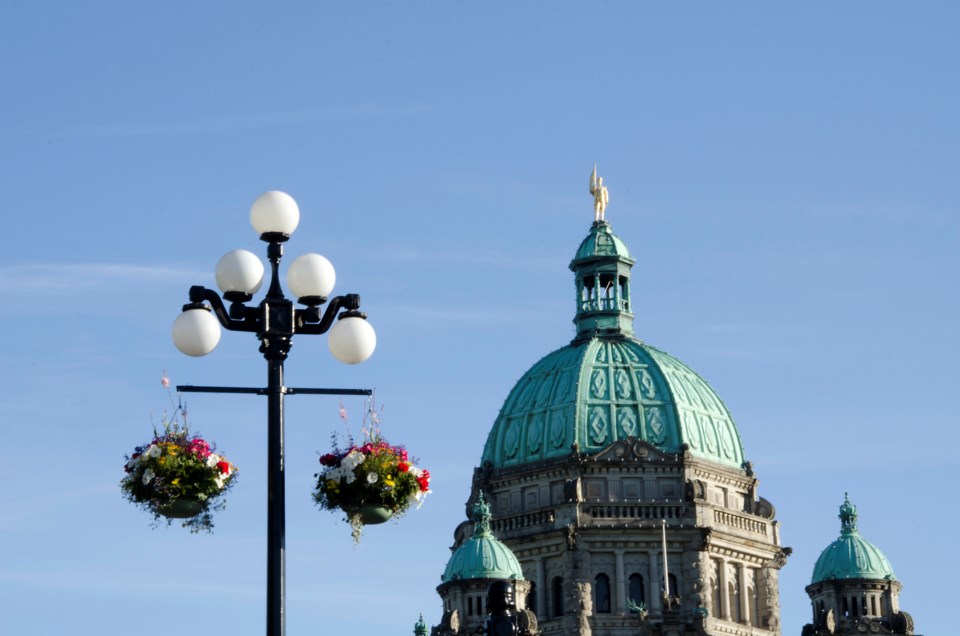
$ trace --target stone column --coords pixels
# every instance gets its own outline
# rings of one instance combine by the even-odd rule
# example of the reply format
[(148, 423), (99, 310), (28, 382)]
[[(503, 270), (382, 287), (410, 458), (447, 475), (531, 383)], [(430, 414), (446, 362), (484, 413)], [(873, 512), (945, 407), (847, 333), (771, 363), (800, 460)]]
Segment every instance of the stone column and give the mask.
[(615, 604), (615, 611), (620, 614), (625, 613), (626, 609), (626, 595), (624, 565), (624, 550), (615, 550), (616, 601)]
[(537, 556), (535, 561), (536, 605), (538, 618), (542, 620), (547, 618), (549, 614), (546, 601), (547, 595), (547, 589), (544, 560), (542, 556)]
[(746, 565), (741, 565), (738, 572), (739, 584), (740, 592), (739, 596), (740, 604), (740, 613), (743, 623), (747, 625), (751, 625), (751, 619), (749, 609), (749, 599), (748, 588), (746, 579), (747, 569)]
[(657, 560), (659, 552), (655, 549), (649, 552), (649, 574), (650, 582), (648, 587), (650, 599), (650, 606), (651, 613), (659, 613), (661, 610), (661, 604), (659, 588), (660, 575)]
[(719, 576), (720, 594), (720, 614), (722, 619), (729, 620), (731, 616), (730, 607), (730, 602), (727, 577), (727, 562), (725, 558), (720, 558)]

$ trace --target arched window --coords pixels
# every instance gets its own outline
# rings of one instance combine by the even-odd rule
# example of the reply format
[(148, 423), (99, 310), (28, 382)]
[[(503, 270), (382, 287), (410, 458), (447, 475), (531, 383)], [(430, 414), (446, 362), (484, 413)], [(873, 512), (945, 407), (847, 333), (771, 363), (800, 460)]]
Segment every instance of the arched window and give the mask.
[(610, 592), (610, 582), (609, 577), (605, 574), (598, 574), (595, 579), (595, 611), (598, 613), (611, 613)]
[(743, 618), (741, 611), (739, 585), (734, 582), (728, 582), (728, 599), (730, 604), (731, 620), (738, 623), (742, 622)]
[(720, 585), (717, 576), (711, 576), (710, 581), (712, 607), (711, 608), (711, 613), (714, 618), (721, 618), (721, 606), (722, 602)]
[[(632, 603), (638, 606), (646, 604), (646, 598), (643, 578), (638, 572), (630, 575), (629, 580), (629, 598)], [(637, 610), (630, 610), (634, 612)]]
[(531, 582), (530, 585), (529, 591), (526, 597), (526, 608), (535, 614), (537, 613), (537, 591), (535, 582)]
[(563, 585), (563, 580), (560, 576), (553, 578), (551, 585), (551, 616), (555, 617), (564, 616), (564, 605), (563, 600), (564, 596)]
[(751, 625), (758, 626), (760, 625), (759, 611), (759, 602), (758, 591), (755, 587), (748, 585), (746, 590), (748, 607), (748, 615)]

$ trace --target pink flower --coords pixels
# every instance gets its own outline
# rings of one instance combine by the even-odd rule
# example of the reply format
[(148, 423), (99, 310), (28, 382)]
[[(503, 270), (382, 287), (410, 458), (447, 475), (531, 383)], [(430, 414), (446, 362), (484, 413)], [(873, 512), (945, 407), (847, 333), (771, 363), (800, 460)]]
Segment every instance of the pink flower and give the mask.
[(201, 459), (206, 459), (211, 453), (209, 445), (205, 440), (198, 438), (190, 441), (189, 449), (192, 453)]
[(161, 381), (161, 385), (165, 388), (169, 388), (170, 384), (170, 379), (166, 376), (165, 369), (162, 373)]

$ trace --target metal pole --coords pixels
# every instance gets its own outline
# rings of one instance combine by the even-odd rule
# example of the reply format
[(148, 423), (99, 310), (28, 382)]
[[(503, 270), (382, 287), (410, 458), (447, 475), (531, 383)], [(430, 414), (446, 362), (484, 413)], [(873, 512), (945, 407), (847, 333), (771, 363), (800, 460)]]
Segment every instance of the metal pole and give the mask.
[(285, 476), (284, 471), (283, 356), (269, 356), (268, 361), (268, 484), (267, 573), (267, 636), (285, 636)]

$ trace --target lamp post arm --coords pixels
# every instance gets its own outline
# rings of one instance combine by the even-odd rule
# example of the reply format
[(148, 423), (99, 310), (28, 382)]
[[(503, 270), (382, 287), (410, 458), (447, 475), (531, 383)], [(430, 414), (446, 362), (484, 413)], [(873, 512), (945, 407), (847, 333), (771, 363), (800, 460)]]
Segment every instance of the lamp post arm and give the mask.
[(340, 309), (345, 309), (349, 311), (359, 310), (360, 298), (359, 294), (346, 294), (341, 296), (337, 296), (330, 299), (323, 316), (317, 320), (310, 320), (309, 310), (297, 310), (297, 333), (312, 334), (324, 334), (330, 329), (337, 314)]
[(209, 303), (213, 312), (222, 326), (227, 330), (236, 331), (254, 332), (258, 330), (257, 320), (253, 312), (245, 312), (245, 317), (239, 320), (231, 318), (222, 300), (216, 291), (200, 286), (192, 286), (189, 291), (190, 304), (199, 305), (205, 301)]

